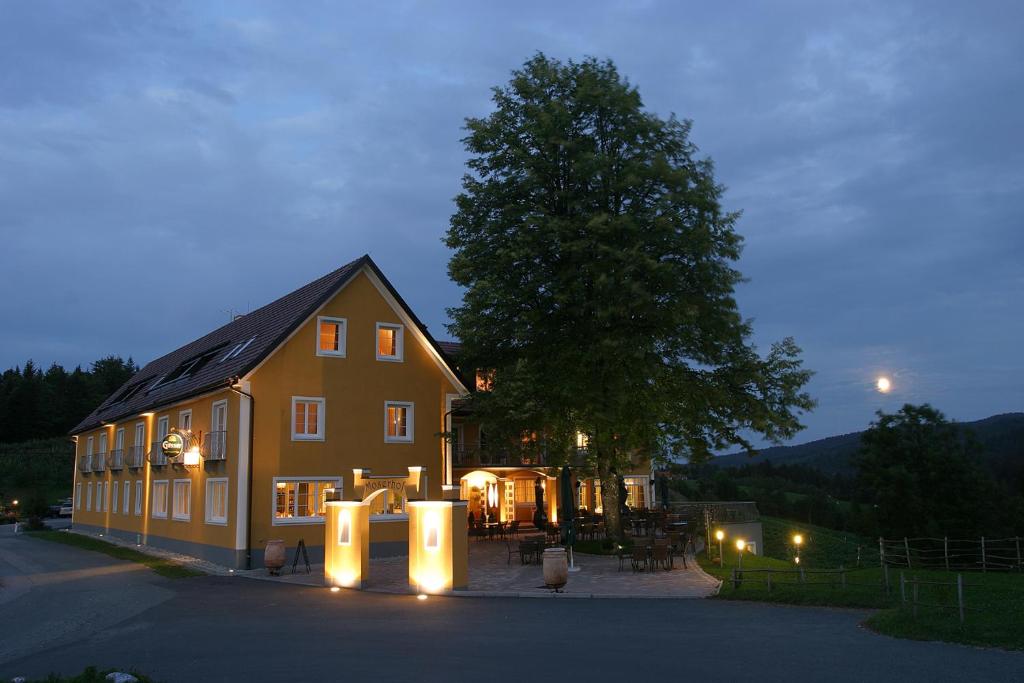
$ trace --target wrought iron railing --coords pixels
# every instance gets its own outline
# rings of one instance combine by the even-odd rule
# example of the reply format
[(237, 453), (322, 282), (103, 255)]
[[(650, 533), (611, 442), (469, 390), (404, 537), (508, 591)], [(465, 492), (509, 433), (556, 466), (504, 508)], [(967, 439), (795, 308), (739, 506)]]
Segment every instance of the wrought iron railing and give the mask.
[(83, 473), (87, 473), (92, 472), (92, 455), (80, 455), (79, 458), (79, 471)]
[(227, 452), (227, 431), (213, 431), (204, 435), (203, 449), (202, 451), (204, 459), (209, 460), (226, 460)]
[(132, 469), (137, 469), (142, 467), (145, 459), (145, 449), (143, 445), (135, 445), (128, 447), (125, 462), (125, 466)]
[(150, 444), (149, 460), (152, 466), (163, 466), (167, 464), (167, 460), (161, 449), (161, 441), (155, 441)]
[(124, 449), (112, 449), (108, 455), (108, 465), (110, 470), (122, 470), (124, 463)]
[(101, 472), (106, 470), (106, 465), (107, 453), (102, 453), (94, 454), (93, 459), (93, 467), (92, 471), (97, 472)]
[(453, 464), (457, 466), (545, 466), (544, 452), (537, 450), (494, 449), (479, 444), (458, 444), (453, 446)]

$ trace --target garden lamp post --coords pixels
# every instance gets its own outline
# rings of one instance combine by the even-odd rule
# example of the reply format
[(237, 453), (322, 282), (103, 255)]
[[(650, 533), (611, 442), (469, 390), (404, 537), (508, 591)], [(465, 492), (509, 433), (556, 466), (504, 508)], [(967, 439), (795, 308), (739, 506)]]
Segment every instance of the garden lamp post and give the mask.
[(746, 546), (745, 540), (741, 539), (737, 539), (735, 544), (737, 549), (738, 557), (738, 568), (741, 572), (742, 568), (742, 559), (744, 550)]
[(795, 563), (798, 564), (800, 563), (800, 549), (803, 542), (803, 538), (801, 534), (794, 534), (793, 539), (793, 543), (796, 549)]
[(719, 558), (720, 566), (723, 566), (724, 560), (723, 545), (723, 541), (725, 536), (724, 531), (719, 529), (715, 533), (715, 537), (719, 543)]

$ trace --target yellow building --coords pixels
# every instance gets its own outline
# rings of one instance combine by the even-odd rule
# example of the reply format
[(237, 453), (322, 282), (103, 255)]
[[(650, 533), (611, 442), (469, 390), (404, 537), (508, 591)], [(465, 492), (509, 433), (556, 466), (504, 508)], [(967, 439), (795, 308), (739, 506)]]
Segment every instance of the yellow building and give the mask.
[(387, 494), (375, 496), (370, 529), (371, 555), (406, 554), (408, 531), (406, 505), (410, 499), (440, 500), (451, 479), (451, 449), (443, 435), (450, 427), (452, 402), (468, 392), (455, 367), (369, 257), (365, 256), (146, 365), (73, 430), (76, 443), (73, 525), (78, 528), (164, 548), (234, 567), (261, 566), (267, 540), (283, 539), (290, 552), (303, 538), (315, 562), (322, 555), (324, 514), (328, 488), (340, 491), (342, 499), (353, 499), (383, 487)]

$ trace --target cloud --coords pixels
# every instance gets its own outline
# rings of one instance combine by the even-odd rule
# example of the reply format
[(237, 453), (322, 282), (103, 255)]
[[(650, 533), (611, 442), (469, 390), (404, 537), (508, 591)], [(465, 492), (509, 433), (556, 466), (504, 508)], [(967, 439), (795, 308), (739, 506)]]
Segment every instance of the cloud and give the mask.
[[(389, 4), (372, 10), (341, 5), (40, 3), (10, 5), (0, 26), (0, 235), (1, 239), (0, 363), (85, 363), (112, 352), (149, 360), (226, 321), (228, 314), (260, 305), (365, 252), (370, 252), (434, 333), (444, 338), (445, 308), (459, 299), (445, 272), (447, 254), (440, 242), (464, 168), (462, 120), (490, 111), (490, 90), (538, 49), (560, 58), (612, 57), (653, 111), (694, 119), (693, 139), (715, 162), (729, 208), (745, 210), (739, 226), (747, 245), (740, 267), (751, 279), (738, 292), (744, 313), (755, 318), (759, 345), (792, 334), (805, 349), (820, 407), (809, 419), (806, 439), (864, 427), (875, 408), (928, 399), (954, 417), (968, 419), (1021, 406), (1024, 367), (1014, 341), (1022, 338), (1024, 183), (1024, 98), (1020, 8), (877, 2), (844, 7), (798, 2), (699, 8), (672, 3)], [(893, 373), (897, 388), (884, 398), (871, 389), (876, 372)]]

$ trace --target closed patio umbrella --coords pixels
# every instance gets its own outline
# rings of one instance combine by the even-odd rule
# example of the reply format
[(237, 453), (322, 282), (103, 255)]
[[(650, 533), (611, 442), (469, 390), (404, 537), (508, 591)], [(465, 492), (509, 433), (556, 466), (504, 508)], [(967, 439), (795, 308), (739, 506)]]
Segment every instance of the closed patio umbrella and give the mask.
[(561, 484), (560, 490), (561, 504), (560, 518), (561, 522), (561, 535), (563, 544), (572, 547), (575, 542), (575, 527), (573, 523), (575, 515), (575, 498), (570, 467), (566, 464), (562, 469), (560, 478)]
[(533, 519), (534, 524), (537, 529), (542, 530), (546, 527), (547, 521), (547, 516), (545, 511), (544, 492), (540, 477), (537, 477), (535, 483), (535, 500), (536, 508)]

